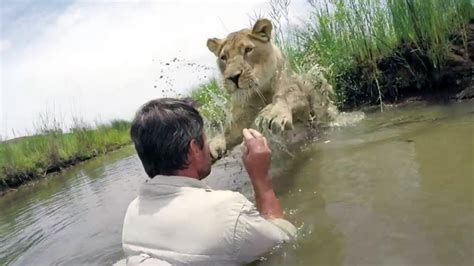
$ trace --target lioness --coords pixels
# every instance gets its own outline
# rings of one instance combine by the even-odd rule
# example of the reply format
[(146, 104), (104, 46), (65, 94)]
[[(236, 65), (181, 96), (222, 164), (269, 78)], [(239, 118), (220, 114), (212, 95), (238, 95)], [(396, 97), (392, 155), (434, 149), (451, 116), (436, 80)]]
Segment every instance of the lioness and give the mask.
[(280, 50), (271, 42), (272, 24), (268, 19), (258, 19), (252, 29), (245, 29), (231, 33), (224, 39), (211, 38), (207, 42), (207, 48), (217, 56), (217, 64), (223, 76), (223, 86), (231, 96), (231, 118), (223, 133), (210, 141), (211, 156), (216, 160), (227, 150), (242, 142), (242, 128), (251, 127), (253, 122), (261, 128), (269, 129), (274, 133), (292, 129), (294, 122), (298, 120), (307, 122), (313, 119), (320, 120), (332, 118), (336, 110), (327, 96), (333, 90), (318, 68), (308, 78), (303, 79), (292, 72), (285, 57)]

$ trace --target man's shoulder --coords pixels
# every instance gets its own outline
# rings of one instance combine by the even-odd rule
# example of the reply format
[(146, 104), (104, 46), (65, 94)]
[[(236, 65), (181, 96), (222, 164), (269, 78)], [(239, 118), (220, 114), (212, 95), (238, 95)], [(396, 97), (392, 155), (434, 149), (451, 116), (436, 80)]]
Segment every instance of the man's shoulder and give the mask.
[(244, 206), (253, 205), (245, 196), (238, 192), (227, 190), (199, 189), (191, 189), (177, 197), (183, 201), (188, 203), (184, 205), (192, 206), (193, 210), (201, 210), (211, 216), (214, 214), (218, 216), (225, 216), (225, 219), (230, 221), (238, 218)]
[(221, 204), (225, 203), (232, 204), (238, 204), (242, 205), (249, 202), (247, 198), (243, 195), (241, 193), (228, 190), (223, 190), (203, 189), (199, 189), (199, 191), (195, 191), (198, 196), (207, 198), (205, 199), (210, 201), (216, 204)]

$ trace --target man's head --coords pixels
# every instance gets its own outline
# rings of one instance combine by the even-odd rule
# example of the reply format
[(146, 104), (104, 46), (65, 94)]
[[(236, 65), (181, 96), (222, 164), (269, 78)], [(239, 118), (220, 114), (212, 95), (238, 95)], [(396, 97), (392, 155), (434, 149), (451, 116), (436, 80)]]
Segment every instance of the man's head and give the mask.
[(199, 113), (194, 107), (193, 101), (167, 98), (163, 98), (150, 101), (141, 107), (136, 114), (131, 127), (131, 137), (147, 174), (151, 178), (157, 175), (176, 175), (183, 171), (190, 176), (201, 179), (205, 177), (210, 173), (211, 165), (209, 150), (206, 137), (203, 131), (203, 120)]

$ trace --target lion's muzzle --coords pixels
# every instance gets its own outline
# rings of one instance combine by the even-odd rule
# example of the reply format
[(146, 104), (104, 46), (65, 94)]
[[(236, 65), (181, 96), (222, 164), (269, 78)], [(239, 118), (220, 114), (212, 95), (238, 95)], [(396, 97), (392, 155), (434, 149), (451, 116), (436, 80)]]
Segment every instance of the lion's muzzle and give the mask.
[(235, 84), (238, 89), (239, 87), (239, 81), (241, 74), (241, 72), (238, 73), (233, 75), (232, 75), (226, 78), (231, 81)]

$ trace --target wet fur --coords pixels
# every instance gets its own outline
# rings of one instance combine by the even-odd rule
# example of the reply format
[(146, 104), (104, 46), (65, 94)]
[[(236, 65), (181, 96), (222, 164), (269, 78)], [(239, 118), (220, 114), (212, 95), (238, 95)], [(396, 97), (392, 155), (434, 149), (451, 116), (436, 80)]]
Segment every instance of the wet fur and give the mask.
[[(213, 38), (208, 40), (207, 45), (210, 51), (216, 55), (218, 67), (223, 77), (223, 87), (231, 96), (231, 107), (232, 119), (225, 128), (224, 133), (212, 139), (210, 145), (211, 153), (214, 158), (218, 158), (227, 150), (238, 144), (242, 141), (242, 129), (250, 127), (255, 123), (259, 127), (276, 133), (292, 129), (294, 121), (308, 122), (315, 117), (316, 105), (320, 105), (320, 110), (327, 109), (328, 101), (321, 101), (322, 95), (315, 94), (314, 83), (304, 79), (293, 73), (289, 67), (286, 59), (279, 49), (271, 41), (272, 23), (266, 19), (260, 19), (254, 25), (252, 29), (244, 29), (230, 34), (224, 39)], [(330, 90), (332, 89), (325, 79), (320, 75), (324, 79), (321, 83)], [(239, 73), (237, 84), (232, 81)]]

